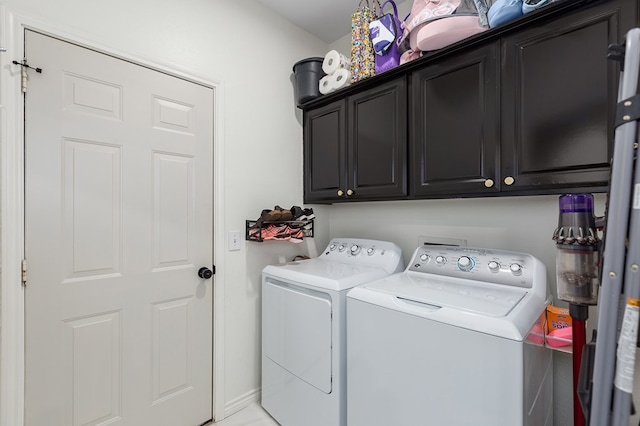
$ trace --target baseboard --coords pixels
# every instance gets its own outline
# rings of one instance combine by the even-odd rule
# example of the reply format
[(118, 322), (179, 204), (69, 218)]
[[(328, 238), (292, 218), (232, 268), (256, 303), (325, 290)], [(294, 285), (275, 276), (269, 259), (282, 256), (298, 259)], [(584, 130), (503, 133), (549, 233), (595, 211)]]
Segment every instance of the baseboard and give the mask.
[(261, 394), (261, 388), (256, 388), (226, 403), (224, 407), (224, 418), (225, 418), (247, 407), (254, 402), (260, 402)]

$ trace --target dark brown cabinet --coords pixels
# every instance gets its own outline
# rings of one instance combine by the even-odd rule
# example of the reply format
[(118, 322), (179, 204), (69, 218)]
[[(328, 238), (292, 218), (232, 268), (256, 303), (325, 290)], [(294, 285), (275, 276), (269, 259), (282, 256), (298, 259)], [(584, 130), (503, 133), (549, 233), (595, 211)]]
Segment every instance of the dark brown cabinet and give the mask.
[(502, 44), (504, 63), (502, 74), (502, 156), (502, 191), (509, 192), (584, 188), (606, 190), (609, 176), (609, 164), (612, 153), (613, 123), (616, 100), (619, 64), (607, 59), (607, 49), (610, 44), (622, 41), (624, 35), (637, 21), (637, 1), (606, 2), (555, 20), (543, 26), (524, 30), (504, 38)]
[(412, 73), (410, 120), (411, 124), (410, 141), (410, 157), (411, 171), (410, 184), (411, 194), (416, 197), (464, 194), (484, 194), (499, 191), (499, 185), (494, 184), (499, 172), (498, 154), (499, 132), (499, 44), (495, 42), (429, 66)]
[(344, 90), (304, 106), (305, 168), (305, 202), (331, 202), (349, 200), (413, 199), (546, 194), (569, 192), (603, 192), (607, 190), (614, 133), (613, 125), (620, 65), (606, 58), (609, 44), (622, 42), (627, 31), (640, 23), (638, 0), (571, 1), (566, 0), (553, 3), (502, 26), (492, 29)]
[(405, 78), (403, 77), (304, 113), (304, 146), (305, 202), (336, 202), (354, 200), (373, 200), (401, 198), (407, 195), (406, 171), (407, 157), (407, 103)]

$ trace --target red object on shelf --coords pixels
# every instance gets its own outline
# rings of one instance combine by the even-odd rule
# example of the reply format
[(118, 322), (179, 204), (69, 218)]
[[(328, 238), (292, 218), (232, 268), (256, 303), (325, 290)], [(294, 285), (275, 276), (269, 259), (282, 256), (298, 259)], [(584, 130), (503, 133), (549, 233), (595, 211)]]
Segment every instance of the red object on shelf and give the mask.
[(586, 342), (586, 321), (580, 320), (573, 318), (573, 382), (574, 402), (573, 406), (574, 420), (574, 426), (585, 426), (585, 418), (577, 393), (582, 357), (583, 348)]

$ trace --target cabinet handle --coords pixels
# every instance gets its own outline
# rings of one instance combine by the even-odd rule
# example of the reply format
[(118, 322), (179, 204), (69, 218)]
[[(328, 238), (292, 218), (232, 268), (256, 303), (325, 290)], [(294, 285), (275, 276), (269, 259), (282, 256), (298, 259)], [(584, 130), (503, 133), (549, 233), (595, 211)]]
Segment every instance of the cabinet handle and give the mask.
[(509, 186), (513, 184), (515, 181), (513, 177), (509, 176), (508, 176), (504, 178), (504, 183)]
[(354, 191), (350, 189), (347, 190), (347, 195), (350, 196), (354, 194)]
[(338, 196), (341, 197), (345, 194), (344, 193), (342, 190), (338, 190), (337, 193)]
[(494, 181), (491, 179), (486, 179), (484, 183), (484, 184), (486, 188), (490, 188), (494, 186)]

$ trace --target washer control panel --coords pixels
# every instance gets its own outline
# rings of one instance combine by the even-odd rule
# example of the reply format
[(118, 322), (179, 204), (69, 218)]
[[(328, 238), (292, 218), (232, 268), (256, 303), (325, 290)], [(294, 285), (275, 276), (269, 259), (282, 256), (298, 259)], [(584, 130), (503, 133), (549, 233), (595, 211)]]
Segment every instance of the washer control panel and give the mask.
[(541, 262), (529, 254), (493, 249), (474, 248), (451, 246), (424, 245), (416, 249), (407, 269), (409, 271), (421, 273), (448, 276), (495, 283), (527, 288), (532, 288), (535, 270)]
[(353, 264), (383, 268), (392, 272), (398, 272), (404, 270), (404, 264), (402, 260), (402, 250), (395, 244), (390, 242), (374, 240), (350, 238), (336, 238), (331, 241), (320, 257), (328, 260)]

